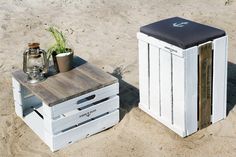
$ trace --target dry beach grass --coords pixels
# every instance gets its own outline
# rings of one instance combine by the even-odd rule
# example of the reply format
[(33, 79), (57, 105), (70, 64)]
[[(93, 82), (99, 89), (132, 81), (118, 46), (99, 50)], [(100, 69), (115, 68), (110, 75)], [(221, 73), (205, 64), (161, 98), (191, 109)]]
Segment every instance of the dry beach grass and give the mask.
[[(226, 6), (224, 0), (181, 0), (177, 1), (171, 0), (144, 0), (140, 1), (130, 0), (121, 0), (117, 1), (113, 0), (77, 0), (79, 1), (65, 0), (60, 1), (52, 0), (40, 0), (36, 1), (24, 0), (12, 0), (6, 1), (0, 0), (0, 119), (0, 156), (3, 157), (11, 156), (24, 157), (40, 156), (44, 157), (55, 156), (63, 157), (72, 156), (94, 156), (98, 157), (111, 156), (147, 156), (151, 157), (164, 156), (236, 156), (236, 48), (236, 0), (231, 0)], [(228, 99), (227, 101), (228, 115), (226, 119), (208, 127), (188, 137), (183, 139), (178, 136), (160, 123), (156, 121), (137, 108), (138, 98), (138, 65), (136, 32), (138, 31), (140, 26), (171, 16), (180, 16), (217, 27), (224, 29), (229, 34), (229, 52)], [(101, 68), (105, 71), (111, 73), (116, 76), (121, 80), (121, 103), (122, 119), (120, 123), (114, 127), (108, 130), (78, 142), (55, 153), (51, 153), (47, 146), (15, 115), (14, 111), (11, 87), (11, 72), (18, 68), (22, 68), (22, 53), (28, 42), (37, 41), (41, 43), (41, 47), (45, 49), (50, 45), (50, 34), (45, 31), (45, 28), (54, 24), (64, 31), (74, 49), (76, 54)]]

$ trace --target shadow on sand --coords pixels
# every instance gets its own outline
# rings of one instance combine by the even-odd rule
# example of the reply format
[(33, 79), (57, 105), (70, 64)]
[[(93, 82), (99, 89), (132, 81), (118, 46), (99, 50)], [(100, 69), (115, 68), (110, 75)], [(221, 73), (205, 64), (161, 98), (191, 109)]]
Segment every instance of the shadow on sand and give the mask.
[(135, 87), (124, 81), (122, 79), (123, 72), (122, 71), (122, 67), (117, 67), (111, 74), (119, 80), (119, 87), (120, 105), (120, 119), (121, 121), (127, 112), (128, 112), (134, 107), (138, 106), (139, 100), (139, 90)]
[(229, 62), (228, 63), (228, 68), (227, 85), (227, 116), (229, 113), (234, 107), (236, 103), (236, 64)]

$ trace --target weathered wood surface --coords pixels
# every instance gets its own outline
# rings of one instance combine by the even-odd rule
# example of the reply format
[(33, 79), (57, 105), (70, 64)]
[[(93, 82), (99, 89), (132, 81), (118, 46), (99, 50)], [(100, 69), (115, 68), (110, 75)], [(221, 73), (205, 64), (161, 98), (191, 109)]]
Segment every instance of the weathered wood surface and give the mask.
[(75, 68), (70, 71), (63, 73), (59, 73), (55, 75), (48, 77), (45, 81), (34, 84), (27, 83), (27, 75), (21, 70), (13, 72), (13, 77), (17, 80), (24, 86), (30, 90), (34, 94), (38, 97), (46, 104), (50, 106), (52, 106), (56, 104), (67, 100), (73, 98), (80, 96), (84, 94), (92, 91), (112, 84), (118, 82), (118, 80), (114, 77), (110, 75), (90, 64), (86, 62), (85, 63)]
[(205, 44), (200, 47), (199, 48), (199, 92), (199, 129), (205, 128), (206, 127), (210, 125), (211, 121), (211, 111), (212, 91), (212, 44), (210, 43), (206, 44)]

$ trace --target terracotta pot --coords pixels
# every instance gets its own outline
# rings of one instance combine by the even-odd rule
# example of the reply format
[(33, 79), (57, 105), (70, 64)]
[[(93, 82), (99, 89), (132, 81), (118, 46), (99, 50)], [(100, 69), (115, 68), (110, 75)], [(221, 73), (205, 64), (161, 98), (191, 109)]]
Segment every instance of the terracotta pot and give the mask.
[(67, 53), (63, 53), (59, 54), (53, 53), (52, 57), (53, 55), (53, 58), (54, 66), (57, 72), (66, 72), (72, 69), (73, 67), (73, 52), (65, 52)]

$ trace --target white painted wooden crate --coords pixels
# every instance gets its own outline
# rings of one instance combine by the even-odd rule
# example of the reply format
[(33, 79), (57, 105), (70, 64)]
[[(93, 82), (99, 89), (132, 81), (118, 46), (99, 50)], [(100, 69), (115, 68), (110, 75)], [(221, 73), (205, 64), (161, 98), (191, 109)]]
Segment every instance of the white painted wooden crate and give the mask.
[[(198, 48), (200, 44), (186, 49), (182, 49), (176, 46), (147, 35), (143, 33), (139, 32), (137, 33), (139, 52), (139, 78), (140, 100), (139, 107), (144, 111), (168, 127), (182, 137), (190, 135), (198, 130), (198, 110), (197, 106), (198, 100)], [(227, 76), (227, 36), (223, 36), (212, 41), (213, 47), (213, 78), (212, 109), (211, 122), (214, 123), (226, 117), (226, 98)]]
[(119, 122), (119, 96), (117, 95), (119, 92), (119, 84), (117, 83), (104, 87), (80, 96), (50, 107), (43, 102), (34, 95), (26, 88), (23, 86), (13, 77), (12, 79), (14, 99), (15, 103), (15, 112), (50, 148), (53, 151), (59, 150), (59, 149), (80, 139), (85, 138), (106, 129), (111, 127)]

